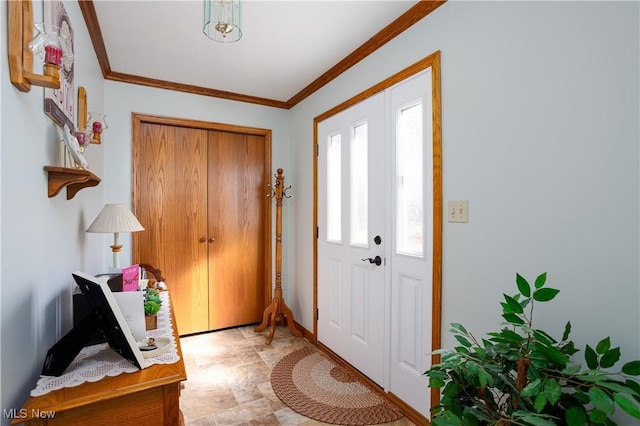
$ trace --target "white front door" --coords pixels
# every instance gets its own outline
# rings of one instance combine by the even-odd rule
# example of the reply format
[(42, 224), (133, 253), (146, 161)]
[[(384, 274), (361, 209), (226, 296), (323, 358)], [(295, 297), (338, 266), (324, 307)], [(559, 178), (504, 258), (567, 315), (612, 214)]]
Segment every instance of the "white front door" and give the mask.
[(318, 340), (375, 382), (383, 387), (384, 365), (385, 286), (384, 219), (384, 94), (380, 93), (320, 123), (318, 127), (319, 174), (318, 189), (319, 204), (318, 259)]
[[(393, 393), (425, 417), (429, 417), (430, 393), (424, 373), (430, 366), (432, 325), (433, 207), (432, 82), (431, 67), (319, 123), (318, 136), (318, 340), (388, 391)], [(363, 260), (379, 256), (381, 265)]]

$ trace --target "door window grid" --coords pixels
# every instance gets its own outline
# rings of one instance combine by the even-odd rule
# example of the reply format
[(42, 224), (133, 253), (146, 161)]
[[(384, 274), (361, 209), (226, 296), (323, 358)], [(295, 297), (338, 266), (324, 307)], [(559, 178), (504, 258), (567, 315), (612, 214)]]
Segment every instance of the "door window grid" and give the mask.
[(397, 186), (396, 219), (397, 223), (396, 234), (396, 253), (401, 254), (422, 257), (424, 253), (424, 223), (423, 200), (423, 115), (422, 100), (409, 106), (403, 106), (398, 110), (396, 122), (396, 172)]

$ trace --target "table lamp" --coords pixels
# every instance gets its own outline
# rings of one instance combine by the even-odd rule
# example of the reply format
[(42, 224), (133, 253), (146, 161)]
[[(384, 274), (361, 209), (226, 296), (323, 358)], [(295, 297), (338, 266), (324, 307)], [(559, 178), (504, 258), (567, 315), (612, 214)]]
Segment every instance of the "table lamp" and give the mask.
[(119, 270), (119, 254), (123, 246), (119, 244), (119, 232), (133, 232), (142, 231), (145, 229), (139, 222), (130, 210), (123, 204), (106, 204), (99, 214), (86, 231), (92, 233), (114, 233), (114, 243), (111, 247), (113, 254), (113, 267)]

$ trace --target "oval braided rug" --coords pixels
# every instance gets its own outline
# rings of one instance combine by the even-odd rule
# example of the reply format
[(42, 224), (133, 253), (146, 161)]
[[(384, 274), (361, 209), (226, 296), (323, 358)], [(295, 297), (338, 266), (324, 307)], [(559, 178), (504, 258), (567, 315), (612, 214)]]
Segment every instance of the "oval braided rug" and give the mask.
[(363, 384), (350, 372), (336, 364), (323, 354), (311, 348), (303, 348), (286, 355), (274, 367), (271, 374), (271, 382), (273, 390), (283, 403), (295, 411), (309, 418), (328, 423), (340, 425), (373, 425), (390, 422), (403, 417), (399, 409), (376, 394)]

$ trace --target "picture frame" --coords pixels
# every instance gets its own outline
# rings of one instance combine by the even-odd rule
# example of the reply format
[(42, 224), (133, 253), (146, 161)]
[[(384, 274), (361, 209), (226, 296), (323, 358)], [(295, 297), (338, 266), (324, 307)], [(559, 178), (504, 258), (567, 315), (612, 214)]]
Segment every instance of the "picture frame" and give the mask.
[(75, 271), (72, 275), (85, 298), (92, 313), (73, 328), (54, 345), (50, 348), (45, 358), (41, 375), (60, 377), (92, 336), (100, 329), (108, 342), (109, 347), (126, 359), (130, 361), (139, 369), (144, 369), (150, 365), (145, 359), (117, 302), (106, 280), (102, 280), (80, 271)]
[[(67, 66), (62, 66), (60, 70), (60, 89), (45, 88), (44, 93), (44, 112), (58, 127), (63, 128), (66, 123), (70, 129), (75, 130), (73, 118), (75, 110), (74, 101), (74, 62)], [(59, 27), (61, 34), (69, 36), (71, 49), (73, 54), (74, 48), (74, 34), (70, 19), (66, 10), (61, 0), (44, 1), (44, 12), (45, 22)]]

